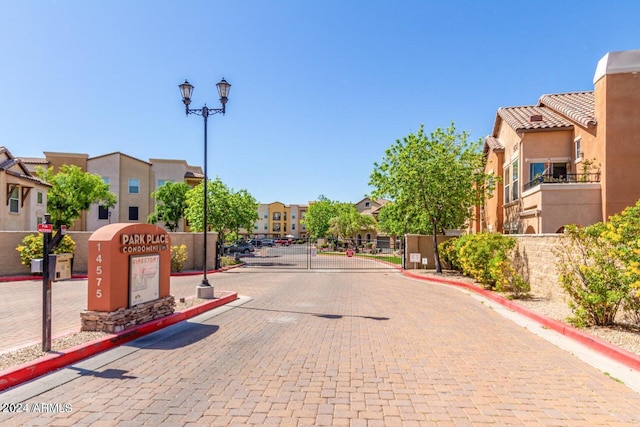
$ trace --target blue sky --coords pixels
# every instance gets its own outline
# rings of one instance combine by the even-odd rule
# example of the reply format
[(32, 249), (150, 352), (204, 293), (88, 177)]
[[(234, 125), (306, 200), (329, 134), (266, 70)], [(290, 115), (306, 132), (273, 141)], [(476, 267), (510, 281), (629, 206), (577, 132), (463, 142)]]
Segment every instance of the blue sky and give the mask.
[(597, 61), (608, 51), (640, 49), (640, 1), (473, 1), (295, 0), (249, 1), (155, 1), (0, 0), (0, 81), (4, 85), (0, 97), (0, 143), (18, 157), (43, 157), (43, 151), (84, 153), (95, 156), (118, 151), (146, 161), (150, 158), (184, 159), (190, 164), (203, 166), (203, 118), (186, 116), (177, 85), (188, 79), (195, 87), (192, 107), (220, 107), (215, 85), (223, 76), (232, 85), (226, 114), (209, 117), (209, 177), (219, 176), (231, 189), (246, 189), (260, 202), (306, 203), (322, 194), (333, 200), (357, 202), (372, 190), (367, 184), (375, 162), (381, 160), (387, 147), (424, 124), (427, 131), (453, 123), (477, 140), (490, 134), (498, 107), (535, 104), (542, 94), (590, 90)]

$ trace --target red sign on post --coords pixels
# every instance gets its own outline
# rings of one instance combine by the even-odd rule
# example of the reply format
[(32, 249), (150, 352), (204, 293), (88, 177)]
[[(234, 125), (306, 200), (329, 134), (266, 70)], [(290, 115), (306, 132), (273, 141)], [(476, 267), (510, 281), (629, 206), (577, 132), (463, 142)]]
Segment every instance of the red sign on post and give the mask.
[(348, 249), (346, 252), (347, 257), (353, 257), (354, 255), (354, 251), (352, 249)]
[(38, 224), (38, 232), (43, 233), (52, 233), (53, 229), (53, 225), (51, 224)]

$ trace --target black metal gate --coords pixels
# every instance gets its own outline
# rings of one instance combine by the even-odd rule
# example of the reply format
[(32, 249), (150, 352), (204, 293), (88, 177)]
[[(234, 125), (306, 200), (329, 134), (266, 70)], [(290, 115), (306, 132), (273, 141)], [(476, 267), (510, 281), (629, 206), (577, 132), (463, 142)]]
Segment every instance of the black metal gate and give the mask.
[(388, 242), (380, 241), (382, 247), (378, 247), (375, 241), (357, 250), (329, 246), (325, 247), (319, 247), (314, 243), (299, 240), (288, 245), (278, 244), (271, 246), (258, 246), (253, 253), (239, 254), (238, 257), (244, 262), (246, 267), (254, 267), (284, 269), (354, 269), (369, 270), (388, 269), (401, 266), (393, 263), (394, 257), (393, 249), (389, 247)]

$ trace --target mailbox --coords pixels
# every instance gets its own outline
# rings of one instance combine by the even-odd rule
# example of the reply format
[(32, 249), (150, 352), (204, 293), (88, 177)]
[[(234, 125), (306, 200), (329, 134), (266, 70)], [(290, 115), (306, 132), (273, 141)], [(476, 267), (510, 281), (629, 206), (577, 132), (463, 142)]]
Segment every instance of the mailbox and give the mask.
[(62, 254), (50, 254), (48, 259), (49, 263), (49, 278), (53, 281), (63, 280), (67, 279), (71, 279), (72, 275), (72, 264), (73, 254), (66, 253)]

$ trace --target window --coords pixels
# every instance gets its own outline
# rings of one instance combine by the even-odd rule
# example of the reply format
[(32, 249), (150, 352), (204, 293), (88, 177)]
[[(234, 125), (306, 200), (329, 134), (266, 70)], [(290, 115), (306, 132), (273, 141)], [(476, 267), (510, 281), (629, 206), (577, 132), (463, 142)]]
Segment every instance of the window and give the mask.
[(39, 191), (37, 193), (37, 202), (38, 204), (42, 204), (43, 202), (43, 193)]
[(287, 214), (285, 211), (283, 215), (283, 220), (286, 221), (287, 219)]
[(370, 206), (370, 202), (368, 201), (366, 202), (365, 203), (365, 208), (369, 208)]
[(519, 198), (519, 171), (518, 160), (514, 160), (505, 170), (504, 175), (505, 178), (504, 183), (504, 203), (506, 204), (515, 201)]
[(504, 172), (504, 199), (503, 203), (506, 204), (510, 202), (511, 201), (510, 184), (510, 167), (507, 167)]
[(273, 230), (271, 231), (278, 232), (279, 232), (281, 228), (281, 225), (279, 224), (273, 224)]
[(105, 220), (109, 219), (109, 208), (106, 206), (99, 206), (98, 209), (98, 219), (101, 220)]
[(268, 230), (268, 226), (266, 223), (264, 226), (264, 230)]
[(258, 230), (258, 224), (256, 224), (258, 223), (254, 224), (254, 230)]
[(164, 179), (160, 179), (158, 180), (157, 181), (157, 187), (161, 187), (163, 185), (168, 182), (173, 182), (172, 180)]
[(130, 206), (129, 209), (129, 218), (127, 218), (131, 221), (137, 221), (139, 217), (138, 208), (137, 206)]
[(280, 221), (281, 218), (281, 214), (278, 212), (274, 212), (273, 215), (273, 220), (276, 221)]
[(139, 179), (129, 179), (129, 193), (132, 194), (138, 194), (139, 192)]
[(579, 137), (574, 140), (575, 145), (575, 160), (578, 161), (582, 160), (583, 154), (581, 148), (581, 137)]
[(264, 219), (268, 219), (268, 213), (265, 213), (264, 215)]
[(12, 189), (9, 200), (9, 211), (12, 213), (19, 213), (19, 191), (17, 186)]
[(514, 201), (518, 199), (519, 197), (519, 185), (518, 187), (519, 179), (519, 173), (518, 162), (517, 160), (513, 162), (512, 167), (512, 200)]
[(536, 181), (534, 180), (543, 179), (541, 178), (546, 172), (546, 165), (543, 163), (531, 163), (530, 166), (529, 177), (530, 175), (530, 181)]
[(295, 213), (291, 215), (292, 219), (295, 219), (296, 218), (296, 214)]
[(292, 224), (291, 227), (292, 231), (294, 231), (296, 229), (295, 224)]

